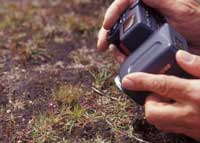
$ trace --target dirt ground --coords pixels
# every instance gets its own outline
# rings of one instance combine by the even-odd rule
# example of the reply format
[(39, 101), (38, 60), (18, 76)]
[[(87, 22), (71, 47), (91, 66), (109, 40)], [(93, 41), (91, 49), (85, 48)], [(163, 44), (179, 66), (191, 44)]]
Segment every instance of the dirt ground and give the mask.
[(0, 0), (1, 3), (0, 8), (0, 142), (5, 143), (52, 143), (56, 142), (63, 143), (196, 143), (193, 140), (180, 135), (169, 134), (159, 131), (145, 121), (142, 107), (138, 106), (126, 96), (119, 92), (115, 86), (113, 80), (117, 73), (119, 66), (114, 60), (108, 52), (100, 53), (96, 51), (97, 32), (101, 25), (104, 13), (106, 9), (112, 0), (8, 0)]

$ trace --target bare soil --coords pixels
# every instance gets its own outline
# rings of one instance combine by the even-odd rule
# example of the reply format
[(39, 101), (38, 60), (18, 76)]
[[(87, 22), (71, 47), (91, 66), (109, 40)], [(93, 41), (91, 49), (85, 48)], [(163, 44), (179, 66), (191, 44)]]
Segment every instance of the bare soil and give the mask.
[[(70, 142), (74, 143), (85, 142), (89, 142), (136, 143), (148, 142), (153, 143), (195, 143), (195, 141), (181, 135), (169, 134), (159, 131), (154, 127), (148, 124), (143, 117), (143, 109), (117, 90), (113, 83), (113, 79), (117, 72), (118, 65), (108, 53), (98, 53), (96, 50), (97, 32), (101, 25), (105, 11), (112, 0), (48, 0), (44, 1), (34, 0), (30, 1), (22, 0), (1, 0), (0, 13), (0, 111), (0, 142), (4, 143), (21, 142), (26, 142), (30, 143), (37, 142)], [(84, 119), (76, 119), (73, 126), (70, 131), (62, 128), (72, 120), (68, 120), (69, 116), (65, 114), (63, 119), (57, 123), (46, 126), (42, 130), (42, 134), (53, 133), (48, 136), (42, 136), (36, 125), (41, 115), (54, 115), (53, 118), (57, 118), (62, 109), (60, 104), (54, 96), (54, 91), (58, 90), (61, 85), (71, 85), (75, 87), (84, 86), (84, 92), (81, 92), (80, 97), (77, 102), (85, 111)], [(104, 69), (107, 74), (102, 75)], [(46, 129), (51, 128), (51, 131)]]

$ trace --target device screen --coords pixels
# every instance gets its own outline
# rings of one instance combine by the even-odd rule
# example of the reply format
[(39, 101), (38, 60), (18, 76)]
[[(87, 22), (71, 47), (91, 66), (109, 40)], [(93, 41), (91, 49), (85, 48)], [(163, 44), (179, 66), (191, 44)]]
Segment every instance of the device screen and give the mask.
[(134, 14), (130, 16), (129, 16), (127, 20), (125, 22), (123, 26), (123, 29), (125, 33), (131, 26), (135, 24), (136, 20), (135, 14)]

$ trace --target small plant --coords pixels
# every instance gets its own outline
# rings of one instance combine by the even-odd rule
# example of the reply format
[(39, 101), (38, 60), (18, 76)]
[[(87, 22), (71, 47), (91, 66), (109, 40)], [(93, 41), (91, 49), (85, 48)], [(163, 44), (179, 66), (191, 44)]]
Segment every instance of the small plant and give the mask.
[(56, 129), (55, 131), (53, 128), (54, 123), (55, 125), (54, 118), (47, 114), (43, 114), (45, 113), (41, 114), (40, 114), (32, 126), (33, 126), (30, 135), (32, 138), (34, 142), (40, 142), (40, 143), (57, 141), (60, 138), (57, 135)]
[(112, 74), (109, 70), (110, 69), (106, 69), (102, 68), (104, 69), (98, 69), (95, 71), (90, 71), (90, 74), (93, 76), (94, 80), (93, 86), (94, 86), (99, 89), (101, 89), (106, 81), (107, 80), (110, 78), (111, 78)]
[(75, 0), (73, 1), (77, 4), (86, 4), (91, 3), (91, 0)]
[(83, 88), (78, 86), (68, 85), (63, 85), (56, 91), (54, 91), (54, 99), (57, 103), (61, 105), (60, 107), (59, 105), (60, 110), (59, 114), (58, 114), (54, 117), (54, 121), (56, 121), (56, 124), (59, 124), (63, 126), (63, 130), (71, 134), (73, 128), (77, 125), (82, 122), (84, 122), (84, 118), (83, 118), (86, 111), (83, 107), (80, 106), (78, 102), (79, 98), (83, 91)]
[(71, 52), (70, 57), (72, 60), (73, 58), (73, 64), (86, 66), (91, 64), (91, 60), (92, 60), (90, 56), (81, 56), (84, 55), (89, 55), (90, 54), (88, 50), (89, 49), (83, 48), (76, 50)]
[(59, 89), (59, 90), (53, 92), (54, 95), (53, 96), (54, 100), (58, 102), (58, 103), (63, 105), (67, 105), (69, 106), (77, 103), (82, 91), (82, 88), (81, 87), (77, 87), (72, 85), (62, 85)]
[(77, 106), (74, 107), (74, 109), (72, 109), (68, 115), (69, 115), (69, 120), (65, 123), (64, 127), (66, 132), (67, 131), (70, 135), (72, 131), (72, 130), (75, 126), (79, 126), (77, 125), (85, 120), (84, 119), (85, 110), (81, 107), (77, 105)]
[(0, 118), (1, 118), (4, 112), (4, 109), (1, 105), (0, 107)]
[(70, 15), (66, 17), (66, 21), (67, 25), (66, 26), (69, 31), (75, 32), (79, 34), (84, 34), (86, 32), (93, 32), (97, 30), (100, 26), (99, 25), (100, 22), (93, 19), (93, 18), (81, 16), (75, 15), (77, 16), (71, 15)]
[(70, 115), (72, 120), (78, 121), (76, 120), (78, 120), (84, 115), (85, 111), (84, 109), (77, 105), (76, 105), (72, 111), (71, 111)]
[(104, 138), (102, 137), (98, 135), (94, 138), (96, 139), (86, 140), (83, 139), (82, 143), (111, 143), (111, 141), (107, 141), (106, 139), (102, 139)]
[(67, 132), (70, 135), (75, 126), (78, 126), (80, 122), (82, 122), (84, 121), (84, 117), (85, 111), (83, 108), (78, 105), (74, 106), (74, 108), (68, 108), (65, 106), (60, 107), (59, 112), (57, 113), (50, 113), (52, 112), (43, 113), (36, 117), (33, 124), (30, 127), (31, 132), (27, 135), (31, 137), (34, 142), (39, 142), (43, 143), (48, 142), (67, 142), (69, 141), (64, 139), (59, 135), (63, 133), (63, 132)]
[(94, 142), (97, 143), (111, 143), (111, 141), (107, 141), (100, 136), (97, 136)]

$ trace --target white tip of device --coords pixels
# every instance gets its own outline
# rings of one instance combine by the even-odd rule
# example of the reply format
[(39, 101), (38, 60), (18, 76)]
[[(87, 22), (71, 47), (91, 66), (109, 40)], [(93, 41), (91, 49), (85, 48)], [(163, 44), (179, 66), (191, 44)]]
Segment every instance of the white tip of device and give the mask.
[(120, 77), (118, 76), (117, 76), (114, 81), (115, 81), (116, 86), (122, 91), (123, 91), (122, 86), (120, 81)]

